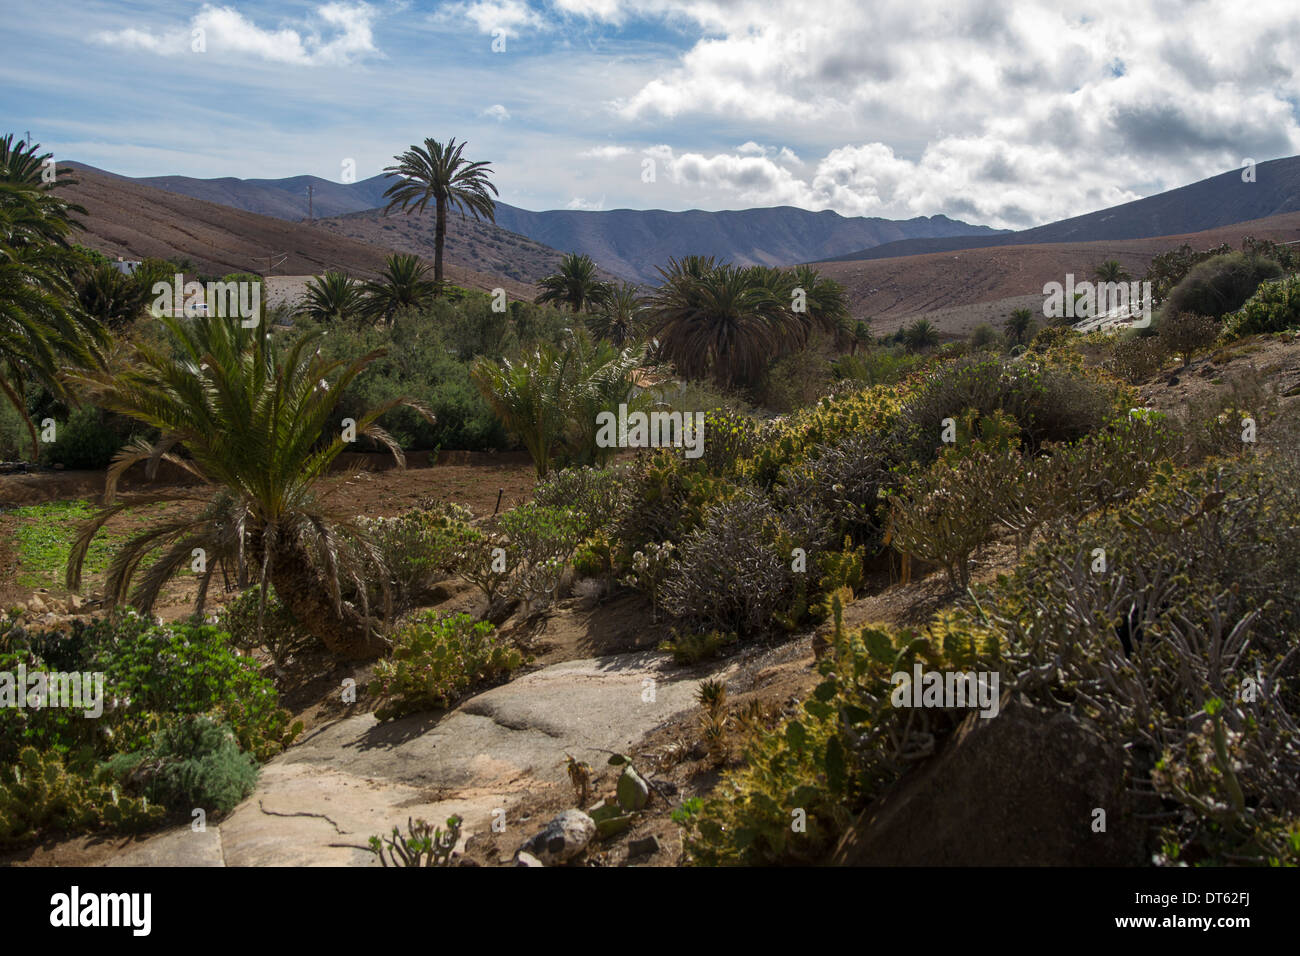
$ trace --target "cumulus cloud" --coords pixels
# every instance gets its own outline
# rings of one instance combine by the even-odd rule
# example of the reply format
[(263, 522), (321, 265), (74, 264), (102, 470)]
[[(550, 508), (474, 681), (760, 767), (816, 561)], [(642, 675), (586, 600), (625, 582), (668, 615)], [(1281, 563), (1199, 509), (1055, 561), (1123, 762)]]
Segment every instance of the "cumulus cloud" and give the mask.
[(501, 104), (494, 104), (482, 111), (482, 115), (488, 118), (501, 122), (509, 120), (511, 115), (506, 107)]
[(465, 20), (472, 24), (479, 32), (496, 36), (519, 37), (524, 30), (541, 31), (549, 29), (551, 25), (524, 0), (469, 0), (469, 2), (447, 4), (432, 16), (435, 21), (443, 23)]
[(297, 28), (291, 26), (269, 29), (255, 23), (233, 7), (206, 4), (192, 17), (188, 26), (157, 32), (132, 27), (98, 33), (93, 38), (101, 44), (167, 56), (198, 52), (218, 57), (231, 54), (278, 63), (309, 66), (326, 65), (345, 65), (364, 55), (377, 53), (371, 28), (376, 12), (366, 3), (331, 2), (317, 7), (310, 23)]
[(586, 200), (580, 197), (575, 197), (568, 202), (565, 207), (567, 209), (585, 211), (598, 211), (603, 209), (605, 200), (602, 195), (601, 199), (593, 201)]
[[(728, 191), (741, 200), (809, 203), (849, 214), (913, 215), (962, 210), (993, 225), (1023, 226), (1078, 213), (1185, 183), (1239, 165), (1242, 157), (1299, 154), (1300, 20), (1287, 0), (1260, 0), (1246, 17), (1232, 0), (1211, 0), (1173, 7), (1161, 0), (1084, 0), (1067, 12), (1052, 0), (1025, 0), (1010, 7), (983, 0), (944, 0), (864, 5), (855, 0), (648, 0), (653, 10), (695, 23), (701, 37), (666, 71), (607, 105), (627, 122), (691, 128), (712, 122), (824, 145), (811, 173), (796, 175), (781, 168), (799, 162), (793, 151), (776, 154), (757, 137), (727, 153), (674, 155), (680, 181)], [(827, 149), (826, 130), (836, 130), (842, 145)]]

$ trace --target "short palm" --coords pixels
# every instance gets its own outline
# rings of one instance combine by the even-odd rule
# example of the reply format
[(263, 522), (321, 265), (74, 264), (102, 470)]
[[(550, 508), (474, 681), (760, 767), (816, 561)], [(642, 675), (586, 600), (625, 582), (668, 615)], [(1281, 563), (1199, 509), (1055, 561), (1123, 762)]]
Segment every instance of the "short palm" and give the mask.
[[(197, 610), (201, 612), (216, 568), (244, 583), (255, 578), (265, 596), (268, 581), (301, 624), (342, 658), (370, 658), (383, 651), (382, 624), (371, 612), (367, 601), (366, 565), (381, 573), (377, 556), (347, 519), (326, 509), (316, 487), (349, 440), (336, 410), (344, 390), (383, 350), (343, 363), (322, 358), (312, 333), (283, 348), (260, 330), (215, 317), (159, 318), (176, 342), (175, 352), (139, 343), (126, 369), (77, 376), (102, 408), (123, 414), (158, 430), (157, 441), (138, 440), (120, 451), (108, 471), (104, 510), (79, 532), (67, 569), (67, 587), (78, 590), (86, 554), (93, 537), (109, 518), (138, 502), (116, 503), (118, 481), (127, 469), (142, 462), (152, 471), (163, 459), (198, 480), (199, 488), (150, 498), (204, 503), (197, 512), (158, 521), (129, 539), (116, 554), (108, 571), (105, 596), (111, 604), (130, 602), (145, 612), (153, 606), (164, 584), (201, 557)], [(354, 435), (367, 436), (387, 447), (402, 462), (401, 448), (375, 423), (385, 411), (406, 404), (431, 417), (418, 403), (396, 398), (368, 411), (353, 423)]]

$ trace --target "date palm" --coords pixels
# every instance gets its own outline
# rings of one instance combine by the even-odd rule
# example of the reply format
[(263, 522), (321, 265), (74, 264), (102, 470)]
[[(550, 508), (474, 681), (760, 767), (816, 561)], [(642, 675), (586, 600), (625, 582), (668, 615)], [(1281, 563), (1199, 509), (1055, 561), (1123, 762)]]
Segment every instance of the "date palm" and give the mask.
[(1128, 281), (1132, 276), (1125, 270), (1117, 260), (1106, 260), (1097, 266), (1094, 272), (1096, 278), (1102, 282), (1121, 282)]
[(494, 223), (494, 196), (499, 193), (490, 179), (490, 162), (469, 162), (461, 156), (467, 143), (457, 144), (454, 137), (445, 144), (426, 137), (423, 147), (415, 145), (395, 158), (396, 164), (384, 170), (401, 178), (384, 192), (385, 199), (391, 197), (385, 213), (394, 208), (422, 213), (430, 201), (434, 201), (436, 218), (434, 270), (435, 296), (443, 291), (443, 257), (449, 208), (459, 210), (463, 220), (467, 211), (476, 221), (482, 217)]
[(15, 146), (12, 134), (0, 138), (0, 393), (26, 424), (35, 456), (39, 450), (36, 430), (28, 412), (25, 394), (28, 382), (38, 383), (58, 398), (71, 399), (59, 373), (66, 366), (92, 367), (101, 361), (108, 339), (107, 329), (80, 308), (70, 276), (77, 265), (77, 256), (67, 245), (67, 235), (79, 225), (71, 215), (85, 210), (55, 194), (56, 185), (67, 184), (68, 169), (57, 169), (53, 184), (44, 180), (50, 154), (38, 154), (38, 148), (20, 142)]
[(633, 284), (624, 282), (610, 288), (597, 310), (587, 321), (588, 327), (597, 338), (606, 340), (620, 348), (638, 339), (641, 335), (645, 306), (638, 287)]
[(611, 291), (610, 286), (599, 278), (597, 266), (589, 256), (570, 252), (561, 259), (556, 272), (542, 278), (537, 284), (541, 290), (535, 300), (536, 304), (552, 304), (568, 308), (575, 313), (590, 312), (601, 306)]
[(1032, 337), (1034, 326), (1033, 314), (1030, 309), (1023, 308), (1014, 310), (1004, 324), (1004, 331), (1010, 344), (1014, 346), (1024, 344)]
[(833, 337), (837, 343), (845, 343), (854, 339), (854, 328), (849, 311), (847, 294), (840, 284), (824, 276), (817, 270), (803, 263), (792, 270), (795, 287), (803, 290), (806, 309), (817, 329)]
[(918, 319), (903, 330), (903, 343), (909, 351), (917, 352), (924, 351), (939, 344), (939, 333), (936, 327), (926, 319)]
[[(129, 601), (147, 614), (165, 583), (186, 568), (198, 573), (197, 611), (201, 613), (217, 567), (243, 584), (255, 579), (265, 596), (268, 582), (300, 623), (338, 657), (361, 660), (383, 653), (385, 622), (371, 611), (366, 580), (388, 581), (378, 554), (345, 514), (327, 507), (318, 485), (353, 436), (366, 436), (386, 447), (404, 465), (401, 449), (376, 423), (385, 412), (405, 404), (432, 418), (420, 404), (401, 397), (376, 406), (346, 425), (336, 412), (343, 392), (383, 349), (343, 362), (322, 358), (314, 332), (282, 345), (261, 330), (216, 317), (176, 318), (165, 315), (159, 319), (174, 340), (174, 350), (136, 343), (124, 368), (76, 375), (98, 405), (158, 429), (156, 441), (137, 440), (119, 451), (107, 474), (103, 510), (79, 531), (67, 567), (67, 587), (79, 589), (86, 553), (96, 533), (111, 517), (143, 501), (188, 501), (197, 506), (178, 516), (158, 519), (123, 543), (108, 568), (104, 597), (114, 606)], [(198, 486), (123, 503), (117, 500), (117, 485), (128, 468), (143, 463), (150, 474), (164, 460), (193, 477)]]
[(651, 331), (661, 355), (675, 365), (679, 373), (689, 378), (711, 377), (716, 384), (724, 388), (755, 384), (782, 341), (781, 325), (789, 304), (780, 300), (769, 285), (756, 281), (754, 272), (729, 265), (715, 266), (711, 258), (687, 257), (681, 260), (671, 259), (668, 266), (659, 270), (665, 281), (650, 297)]
[(147, 284), (139, 277), (123, 273), (110, 264), (101, 263), (84, 268), (75, 282), (79, 304), (86, 314), (111, 329), (122, 329), (146, 312), (153, 300), (152, 283)]
[(342, 272), (330, 271), (321, 276), (313, 278), (307, 285), (304, 303), (304, 311), (313, 320), (324, 323), (343, 322), (364, 316), (366, 312), (366, 304), (361, 283)]
[(387, 323), (391, 323), (394, 314), (401, 309), (422, 307), (433, 297), (434, 284), (427, 279), (428, 269), (416, 255), (395, 254), (387, 257), (385, 270), (377, 280), (365, 283), (362, 290), (366, 298), (365, 307), (368, 314), (381, 318)]

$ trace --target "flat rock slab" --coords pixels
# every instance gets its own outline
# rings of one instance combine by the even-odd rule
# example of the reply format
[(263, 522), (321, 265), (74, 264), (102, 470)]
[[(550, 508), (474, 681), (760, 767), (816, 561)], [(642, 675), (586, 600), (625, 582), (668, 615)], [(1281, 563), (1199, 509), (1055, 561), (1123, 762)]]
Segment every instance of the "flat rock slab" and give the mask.
[(454, 812), (464, 817), (463, 838), (489, 827), (502, 810), (510, 827), (512, 807), (540, 787), (569, 786), (564, 765), (566, 752), (595, 765), (613, 752), (622, 752), (674, 716), (697, 706), (694, 694), (703, 675), (695, 669), (676, 668), (661, 652), (643, 652), (552, 665), (480, 694), (446, 714), (422, 714), (380, 724), (371, 714), (351, 717), (320, 727), (264, 766), (255, 792), (218, 825), (196, 834), (186, 826), (146, 840), (113, 859), (113, 865), (378, 865), (366, 844), (371, 835), (390, 833), (395, 824), (404, 831), (409, 817), (440, 824)]

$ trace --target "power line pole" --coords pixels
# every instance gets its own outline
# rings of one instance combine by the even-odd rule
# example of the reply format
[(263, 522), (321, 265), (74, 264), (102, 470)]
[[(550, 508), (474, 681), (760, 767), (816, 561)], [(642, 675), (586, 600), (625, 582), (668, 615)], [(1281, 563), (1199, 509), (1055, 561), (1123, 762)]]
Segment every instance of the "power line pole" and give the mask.
[(313, 192), (314, 188), (313, 184), (308, 184), (309, 210), (309, 223), (314, 221), (313, 198)]

